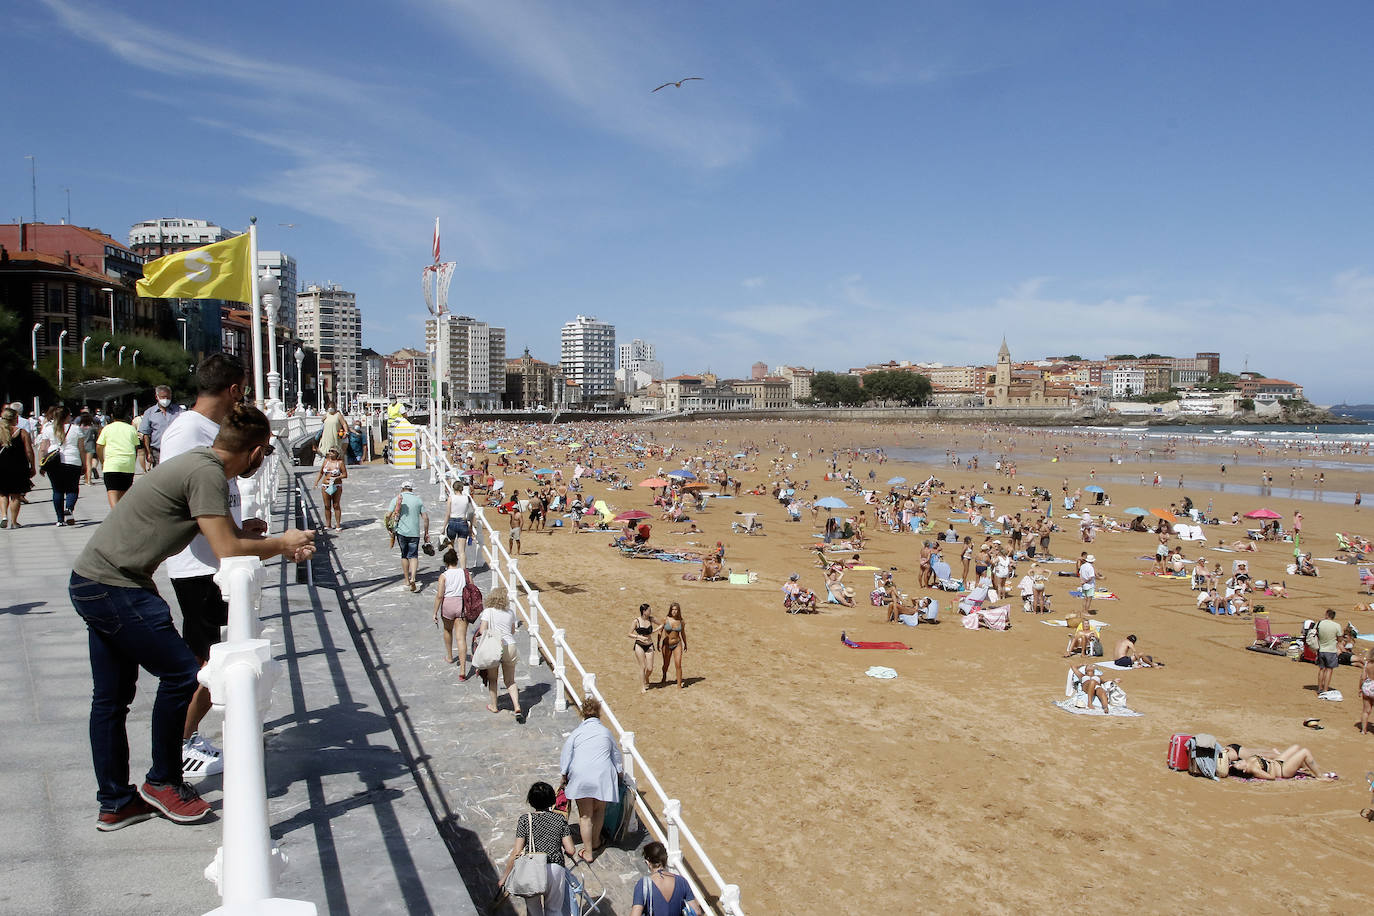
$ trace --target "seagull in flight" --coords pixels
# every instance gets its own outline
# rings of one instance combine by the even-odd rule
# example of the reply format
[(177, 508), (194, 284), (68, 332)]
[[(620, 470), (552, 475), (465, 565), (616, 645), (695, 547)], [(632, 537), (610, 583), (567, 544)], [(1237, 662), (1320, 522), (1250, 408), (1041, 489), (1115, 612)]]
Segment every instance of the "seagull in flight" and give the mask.
[(674, 86), (680, 89), (684, 82), (695, 80), (704, 80), (704, 78), (696, 77), (689, 77), (676, 81), (669, 81), (657, 87), (650, 92), (656, 92), (668, 86)]

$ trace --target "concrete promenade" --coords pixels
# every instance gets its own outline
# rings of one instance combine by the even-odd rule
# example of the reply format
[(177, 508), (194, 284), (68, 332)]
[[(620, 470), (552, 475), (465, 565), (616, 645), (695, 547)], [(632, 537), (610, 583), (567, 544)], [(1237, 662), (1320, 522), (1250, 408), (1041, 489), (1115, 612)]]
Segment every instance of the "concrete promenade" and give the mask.
[[(312, 589), (294, 565), (269, 562), (261, 612), (285, 674), (277, 686), (265, 733), (270, 822), (275, 840), (291, 860), (278, 887), (279, 896), (312, 901), (322, 913), (522, 913), (520, 903), (489, 907), (531, 781), (557, 782), (559, 749), (578, 719), (573, 711), (555, 713), (552, 673), (526, 666), (528, 641), (522, 632), (517, 677), (528, 723), (516, 724), (503, 692), (501, 714), (489, 714), (480, 680), (458, 681), (456, 666), (447, 665), (432, 613), (439, 558), (422, 558), (421, 595), (406, 591), (379, 517), (407, 474), (436, 515), (432, 529), (437, 541), (443, 512), (424, 473), (369, 466), (352, 469), (344, 493), (345, 531), (321, 535)], [(75, 527), (56, 528), (45, 479), (39, 478), (17, 531), (0, 531), (0, 664), (8, 687), (0, 704), (0, 777), (5, 784), (0, 854), (10, 879), (0, 885), (0, 912), (22, 914), (205, 913), (220, 904), (214, 887), (203, 874), (222, 838), (220, 821), (184, 827), (159, 818), (110, 833), (98, 833), (87, 729), (90, 687), (85, 628), (66, 599), (66, 580), (73, 560), (107, 510), (101, 484), (83, 487)], [(626, 914), (642, 861), (634, 850), (607, 850), (586, 873), (588, 886), (609, 891), (598, 912)], [(138, 782), (147, 766), (148, 719), (157, 681), (144, 674), (129, 720), (132, 780)], [(218, 775), (197, 785), (217, 811), (222, 801)], [(212, 711), (202, 730), (219, 744), (220, 716)], [(171, 587), (161, 578), (158, 585), (180, 621)], [(485, 591), (491, 577), (484, 567), (474, 571)]]

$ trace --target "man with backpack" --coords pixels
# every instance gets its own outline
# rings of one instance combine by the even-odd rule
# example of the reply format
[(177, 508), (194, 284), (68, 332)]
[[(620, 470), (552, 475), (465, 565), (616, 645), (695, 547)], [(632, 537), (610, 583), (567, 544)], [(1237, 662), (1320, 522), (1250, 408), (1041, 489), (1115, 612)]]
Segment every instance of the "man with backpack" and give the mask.
[(1318, 690), (1319, 695), (1331, 689), (1332, 674), (1338, 663), (1339, 651), (1339, 641), (1342, 634), (1342, 628), (1336, 621), (1336, 610), (1327, 609), (1323, 620), (1317, 623), (1310, 638), (1314, 637), (1317, 644)]

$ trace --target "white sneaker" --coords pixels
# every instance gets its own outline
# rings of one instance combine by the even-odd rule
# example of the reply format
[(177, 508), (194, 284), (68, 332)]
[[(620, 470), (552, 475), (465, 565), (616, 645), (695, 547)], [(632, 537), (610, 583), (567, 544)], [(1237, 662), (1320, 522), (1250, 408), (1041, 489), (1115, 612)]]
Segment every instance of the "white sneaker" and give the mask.
[(183, 744), (183, 777), (189, 779), (206, 777), (221, 773), (223, 769), (223, 761), (221, 751), (197, 732)]

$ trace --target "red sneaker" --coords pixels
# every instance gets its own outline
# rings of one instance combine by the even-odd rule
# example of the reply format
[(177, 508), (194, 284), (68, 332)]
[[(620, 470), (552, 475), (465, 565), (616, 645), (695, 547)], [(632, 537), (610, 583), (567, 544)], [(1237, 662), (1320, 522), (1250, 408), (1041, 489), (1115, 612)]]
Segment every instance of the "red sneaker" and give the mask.
[(211, 811), (210, 807), (189, 784), (155, 784), (146, 781), (140, 788), (140, 794), (146, 802), (167, 818), (177, 823), (187, 824), (196, 822), (206, 817)]
[(98, 831), (107, 832), (117, 830), (127, 826), (147, 820), (157, 814), (156, 810), (140, 797), (137, 796), (120, 808), (112, 812), (101, 811), (98, 816), (96, 827)]

